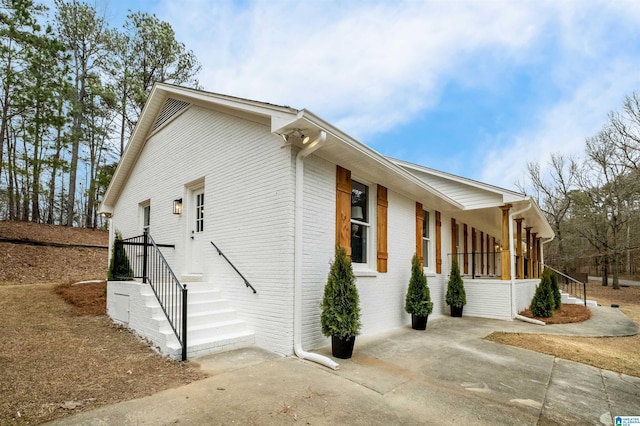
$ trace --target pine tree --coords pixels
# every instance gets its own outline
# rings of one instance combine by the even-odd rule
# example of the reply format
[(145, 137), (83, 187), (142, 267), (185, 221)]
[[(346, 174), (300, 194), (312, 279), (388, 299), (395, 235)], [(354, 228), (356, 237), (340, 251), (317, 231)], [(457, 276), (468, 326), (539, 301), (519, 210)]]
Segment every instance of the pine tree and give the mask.
[(450, 278), (448, 284), (446, 296), (446, 301), (447, 305), (458, 308), (460, 308), (466, 305), (466, 294), (458, 263), (458, 261), (454, 259), (452, 263), (452, 268)]

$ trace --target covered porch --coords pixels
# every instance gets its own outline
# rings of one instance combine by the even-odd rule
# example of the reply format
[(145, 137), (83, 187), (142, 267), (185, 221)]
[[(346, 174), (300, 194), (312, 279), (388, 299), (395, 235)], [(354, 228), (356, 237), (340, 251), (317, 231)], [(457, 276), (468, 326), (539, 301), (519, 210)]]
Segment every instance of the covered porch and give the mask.
[(511, 320), (520, 312), (529, 306), (539, 282), (544, 266), (544, 244), (552, 240), (554, 236), (553, 232), (536, 203), (527, 197), (497, 206), (462, 211), (453, 214), (451, 221), (451, 244), (452, 252), (448, 254), (449, 261), (457, 260), (464, 280), (467, 297), (465, 315), (489, 318)]

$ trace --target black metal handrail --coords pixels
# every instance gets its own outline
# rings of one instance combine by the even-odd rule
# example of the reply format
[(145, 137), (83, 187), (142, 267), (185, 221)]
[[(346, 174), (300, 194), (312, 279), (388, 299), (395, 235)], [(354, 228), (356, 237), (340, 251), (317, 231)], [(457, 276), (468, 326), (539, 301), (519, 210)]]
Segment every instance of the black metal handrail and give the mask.
[(216, 244), (211, 241), (210, 242), (214, 247), (217, 251), (219, 255), (223, 257), (235, 271), (243, 280), (247, 288), (251, 288), (252, 289), (254, 294), (258, 293), (255, 289), (244, 276), (233, 264), (226, 256), (216, 245)]
[(568, 294), (578, 297), (581, 297), (577, 290), (582, 286), (582, 298), (584, 302), (584, 306), (587, 306), (587, 296), (586, 283), (559, 271), (545, 264), (544, 267), (549, 269), (559, 275), (558, 283), (566, 289)]
[(114, 254), (114, 265), (119, 265), (113, 269), (120, 272), (119, 276), (115, 275), (113, 279), (124, 279), (139, 278), (144, 283), (149, 283), (169, 323), (181, 346), (182, 351), (181, 355), (182, 361), (186, 361), (187, 357), (187, 286), (180, 283), (161, 252), (159, 247), (174, 247), (170, 245), (157, 245), (149, 233), (145, 231), (143, 235), (122, 240), (116, 238)]

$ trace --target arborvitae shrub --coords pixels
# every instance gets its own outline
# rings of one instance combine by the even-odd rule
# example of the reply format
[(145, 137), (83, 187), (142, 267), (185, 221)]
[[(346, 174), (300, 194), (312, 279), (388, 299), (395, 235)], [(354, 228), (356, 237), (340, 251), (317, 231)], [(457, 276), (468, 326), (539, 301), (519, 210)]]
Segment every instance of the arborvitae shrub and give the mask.
[(543, 273), (540, 283), (535, 293), (531, 303), (531, 310), (534, 316), (538, 317), (547, 318), (552, 317), (555, 304), (551, 288), (551, 279), (549, 275)]
[(134, 272), (132, 268), (127, 254), (123, 245), (117, 243), (122, 241), (122, 235), (116, 230), (115, 240), (113, 246), (108, 272), (108, 280), (118, 280), (122, 281), (133, 280)]
[(325, 286), (323, 300), (321, 306), (322, 310), (321, 319), (322, 333), (326, 336), (334, 336), (345, 340), (358, 335), (361, 327), (360, 316), (359, 298), (351, 263), (343, 247), (336, 246), (335, 258), (331, 265), (328, 280)]
[(560, 291), (558, 283), (558, 279), (557, 274), (553, 271), (548, 269), (544, 272), (549, 271), (551, 288), (554, 300), (555, 309), (560, 309), (562, 304), (562, 300)]
[(449, 278), (445, 302), (446, 300), (447, 305), (460, 308), (466, 305), (466, 294), (462, 277), (461, 276), (458, 262), (455, 258), (452, 263), (452, 268), (450, 278)]
[(412, 271), (406, 296), (405, 305), (406, 312), (417, 316), (425, 317), (432, 313), (433, 305), (430, 298), (430, 291), (427, 284), (427, 279), (425, 275), (421, 264), (416, 254), (413, 255), (412, 262)]

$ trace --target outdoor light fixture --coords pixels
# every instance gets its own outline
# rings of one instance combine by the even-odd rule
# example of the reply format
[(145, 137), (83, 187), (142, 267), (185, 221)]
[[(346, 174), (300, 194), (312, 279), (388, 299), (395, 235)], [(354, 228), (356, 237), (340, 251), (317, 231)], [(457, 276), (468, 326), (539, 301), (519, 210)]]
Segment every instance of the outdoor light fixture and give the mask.
[(178, 199), (175, 199), (173, 202), (173, 214), (177, 214), (178, 215), (182, 214), (182, 198)]
[(294, 135), (298, 136), (301, 140), (303, 144), (307, 144), (310, 140), (310, 136), (306, 135), (299, 129), (295, 129), (293, 133)]

